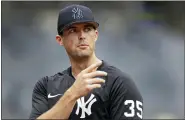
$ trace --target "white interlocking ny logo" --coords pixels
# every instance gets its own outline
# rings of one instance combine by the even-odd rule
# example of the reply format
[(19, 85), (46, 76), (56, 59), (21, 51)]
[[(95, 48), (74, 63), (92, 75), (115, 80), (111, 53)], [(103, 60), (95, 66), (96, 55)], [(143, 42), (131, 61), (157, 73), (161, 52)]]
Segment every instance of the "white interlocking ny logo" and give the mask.
[(81, 10), (78, 8), (73, 8), (72, 11), (73, 12), (72, 16), (74, 19), (78, 19), (83, 18), (82, 10)]
[[(89, 115), (91, 115), (91, 107), (94, 102), (96, 102), (96, 97), (95, 99), (93, 94), (92, 93), (90, 97), (85, 103), (84, 101), (84, 97), (79, 98), (77, 101), (77, 108), (76, 113), (78, 116), (80, 107), (82, 111), (81, 117), (79, 118), (85, 118), (86, 117), (85, 114), (86, 113)], [(88, 105), (86, 109), (86, 107), (87, 103)]]

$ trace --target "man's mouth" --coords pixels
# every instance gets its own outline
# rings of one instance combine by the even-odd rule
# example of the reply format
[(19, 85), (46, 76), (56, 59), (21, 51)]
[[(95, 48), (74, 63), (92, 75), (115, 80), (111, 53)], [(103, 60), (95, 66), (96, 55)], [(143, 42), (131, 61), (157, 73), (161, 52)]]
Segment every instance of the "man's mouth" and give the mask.
[(81, 47), (90, 46), (86, 44), (81, 44), (79, 45), (77, 46), (79, 47)]

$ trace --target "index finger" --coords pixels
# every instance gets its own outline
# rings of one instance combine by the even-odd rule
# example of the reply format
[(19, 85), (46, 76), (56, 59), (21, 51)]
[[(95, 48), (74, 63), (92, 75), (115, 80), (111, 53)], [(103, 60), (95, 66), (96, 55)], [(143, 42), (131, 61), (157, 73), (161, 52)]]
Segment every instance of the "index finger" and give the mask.
[(96, 62), (98, 63), (93, 64), (84, 70), (85, 73), (91, 72), (91, 71), (97, 67), (98, 67), (102, 64), (102, 60), (101, 62)]

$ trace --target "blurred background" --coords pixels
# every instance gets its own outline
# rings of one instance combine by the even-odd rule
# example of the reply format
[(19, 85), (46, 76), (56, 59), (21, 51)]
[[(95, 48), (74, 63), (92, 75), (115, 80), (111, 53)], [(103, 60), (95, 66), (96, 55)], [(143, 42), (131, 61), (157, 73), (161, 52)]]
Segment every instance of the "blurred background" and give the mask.
[(105, 60), (130, 75), (137, 85), (144, 99), (144, 118), (148, 119), (155, 118), (175, 118), (182, 119), (184, 116), (184, 55), (185, 21), (185, 2), (140, 2), (142, 1), (134, 2), (63, 2), (22, 2), (8, 2), (2, 1), (2, 21), (1, 26), (2, 34), (2, 119), (27, 119), (31, 111), (31, 97), (33, 88), (38, 79), (43, 77), (52, 75), (67, 68), (70, 64), (66, 53), (63, 47), (59, 46), (55, 40), (58, 11), (65, 6), (71, 4), (81, 4), (90, 7), (94, 13), (97, 20), (100, 24), (99, 30), (100, 34), (99, 38), (96, 44), (96, 53), (98, 57)]

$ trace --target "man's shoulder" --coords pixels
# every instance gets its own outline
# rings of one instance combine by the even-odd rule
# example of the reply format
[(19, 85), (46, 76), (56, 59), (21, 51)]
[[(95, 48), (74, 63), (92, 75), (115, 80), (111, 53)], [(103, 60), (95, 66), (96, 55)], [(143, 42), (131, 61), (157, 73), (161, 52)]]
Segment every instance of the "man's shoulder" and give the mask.
[(121, 78), (129, 79), (130, 77), (131, 76), (127, 73), (123, 71), (119, 68), (115, 66), (110, 64), (111, 63), (105, 62), (105, 64), (103, 68), (101, 69), (104, 70), (108, 73), (108, 76), (114, 79)]
[(61, 72), (56, 73), (52, 75), (48, 76), (41, 77), (37, 82), (37, 84), (41, 84), (46, 85), (48, 82), (53, 81), (57, 81), (62, 79), (60, 78), (63, 78), (65, 74), (67, 74), (68, 69), (64, 70)]
[(128, 91), (132, 91), (132, 94), (134, 91), (134, 94), (142, 98), (141, 94), (136, 84), (135, 83), (135, 82), (128, 73), (124, 72), (120, 69), (114, 66), (110, 65), (109, 64), (106, 68), (106, 69), (108, 73), (110, 85), (114, 87), (111, 87), (111, 89), (115, 89), (119, 88), (119, 89), (124, 91), (126, 89)]

